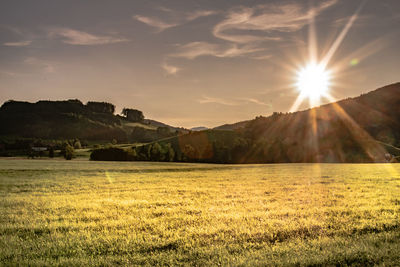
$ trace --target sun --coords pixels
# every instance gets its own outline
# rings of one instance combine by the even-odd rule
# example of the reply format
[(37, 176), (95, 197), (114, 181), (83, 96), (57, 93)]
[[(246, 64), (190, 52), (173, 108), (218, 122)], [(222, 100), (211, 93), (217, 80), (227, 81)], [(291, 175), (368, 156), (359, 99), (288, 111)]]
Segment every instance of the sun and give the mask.
[(297, 84), (296, 82), (297, 90), (299, 91), (302, 98), (308, 98), (313, 101), (319, 100), (322, 97), (327, 95), (329, 90), (331, 77), (330, 71), (326, 70), (325, 67), (320, 64), (314, 63), (310, 63), (302, 68), (297, 72)]

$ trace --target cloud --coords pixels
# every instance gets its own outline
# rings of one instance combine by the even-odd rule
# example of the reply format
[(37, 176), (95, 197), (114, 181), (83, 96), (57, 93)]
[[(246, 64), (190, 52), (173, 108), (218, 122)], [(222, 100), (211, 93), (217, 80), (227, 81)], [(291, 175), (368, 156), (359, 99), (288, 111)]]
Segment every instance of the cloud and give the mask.
[[(270, 58), (271, 55), (265, 54), (265, 47), (256, 47), (252, 45), (225, 44), (220, 44), (204, 42), (193, 42), (183, 45), (177, 45), (177, 51), (168, 55), (167, 54), (167, 58), (183, 58), (187, 59), (192, 60), (198, 57), (205, 56), (211, 56), (221, 58), (232, 58), (236, 57), (247, 56), (250, 58), (258, 60), (264, 60)], [(170, 74), (176, 74), (180, 69), (176, 67), (165, 64), (161, 66)]]
[(265, 50), (265, 48), (261, 48), (255, 47), (251, 45), (242, 45), (240, 46), (236, 44), (219, 44), (204, 42), (193, 42), (183, 45), (178, 45), (177, 52), (169, 55), (171, 57), (177, 57), (189, 59), (194, 59), (201, 56), (209, 56), (222, 57), (220, 58), (227, 57), (236, 57), (261, 51)]
[(11, 77), (20, 76), (22, 75), (19, 73), (14, 72), (10, 71), (8, 71), (0, 70), (0, 75), (13, 76)]
[(249, 104), (255, 104), (269, 107), (271, 109), (272, 105), (268, 103), (266, 103), (254, 98), (236, 98), (232, 100), (227, 99), (204, 96), (202, 98), (197, 101), (201, 104), (208, 104), (212, 103), (229, 106), (237, 106)]
[(182, 13), (163, 7), (157, 8), (162, 11), (166, 14), (168, 18), (166, 20), (162, 20), (158, 18), (139, 15), (134, 15), (133, 18), (141, 22), (157, 29), (157, 32), (161, 32), (169, 28), (175, 27), (180, 25), (197, 19), (201, 17), (204, 17), (216, 14), (216, 11), (206, 10), (199, 10), (191, 12)]
[(172, 75), (176, 75), (178, 71), (182, 70), (181, 69), (175, 66), (170, 65), (166, 63), (164, 63), (161, 65), (163, 69), (164, 69), (167, 74)]
[(270, 54), (264, 54), (262, 55), (253, 56), (250, 58), (254, 59), (259, 60), (266, 60), (271, 59), (272, 55)]
[(176, 53), (171, 55), (171, 56), (176, 57), (180, 57), (188, 59), (194, 59), (200, 56), (209, 55), (216, 55), (220, 53), (220, 49), (218, 45), (205, 42), (193, 42), (183, 45), (178, 45), (178, 52)]
[(260, 5), (253, 7), (242, 7), (231, 9), (228, 13), (224, 20), (217, 24), (213, 29), (214, 36), (220, 39), (236, 43), (246, 43), (270, 40), (281, 40), (275, 33), (288, 32), (293, 32), (299, 30), (307, 24), (312, 16), (316, 16), (325, 9), (335, 4), (338, 0), (330, 0), (323, 2), (317, 6), (308, 10), (298, 3), (282, 4), (270, 4)]
[(252, 103), (254, 104), (266, 106), (271, 108), (273, 106), (269, 103), (266, 103), (254, 98), (241, 98), (241, 100), (246, 101), (248, 103)]
[(48, 73), (52, 73), (55, 71), (55, 67), (54, 64), (48, 61), (40, 59), (33, 57), (29, 57), (24, 60), (24, 62), (25, 64), (32, 65), (42, 69), (44, 72)]
[(21, 47), (28, 46), (30, 45), (32, 41), (28, 40), (28, 41), (10, 42), (3, 43), (4, 46)]
[[(336, 4), (337, 0), (318, 1), (318, 5), (310, 8), (295, 2), (283, 4), (265, 4), (252, 7), (248, 7), (242, 6), (233, 8), (227, 11), (224, 19), (213, 27), (212, 32), (214, 36), (225, 41), (221, 43), (211, 42), (199, 41), (176, 45), (176, 51), (167, 55), (167, 58), (183, 58), (192, 60), (202, 56), (210, 56), (222, 58), (246, 57), (250, 59), (259, 60), (265, 60), (270, 59), (272, 55), (265, 44), (266, 41), (278, 41), (283, 39), (282, 33), (298, 31), (310, 22), (312, 18), (318, 15), (324, 10)], [(216, 14), (216, 11), (203, 11), (188, 13), (184, 16), (186, 21), (200, 17)], [(160, 31), (168, 27), (174, 27), (182, 22), (167, 23), (161, 24), (158, 27)], [(163, 8), (162, 11), (173, 14), (173, 10)], [(287, 39), (291, 40), (289, 36)]]
[(207, 10), (198, 10), (196, 11), (190, 12), (186, 14), (186, 19), (187, 21), (191, 21), (197, 19), (201, 17), (205, 17), (217, 14), (218, 13), (217, 11)]
[(104, 36), (94, 35), (89, 33), (68, 28), (53, 28), (49, 30), (49, 37), (58, 37), (62, 39), (62, 42), (73, 45), (100, 45), (117, 43), (129, 41), (124, 38), (120, 38), (112, 36)]
[(217, 98), (204, 96), (202, 98), (197, 101), (201, 104), (206, 104), (213, 103), (230, 106), (235, 106), (239, 105), (238, 103), (231, 101), (220, 98)]
[(172, 27), (179, 25), (178, 23), (168, 23), (160, 20), (156, 18), (147, 17), (145, 16), (137, 15), (133, 17), (133, 18), (152, 27), (157, 28), (157, 31), (160, 32)]

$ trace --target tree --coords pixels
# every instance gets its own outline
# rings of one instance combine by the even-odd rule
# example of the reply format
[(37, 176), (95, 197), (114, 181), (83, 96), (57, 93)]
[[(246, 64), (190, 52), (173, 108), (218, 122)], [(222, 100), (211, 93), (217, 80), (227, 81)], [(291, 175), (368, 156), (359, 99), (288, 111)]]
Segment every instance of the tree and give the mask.
[(149, 159), (156, 161), (162, 160), (162, 149), (159, 143), (158, 144), (157, 142), (153, 144), (151, 150), (151, 158)]
[(213, 142), (213, 160), (218, 163), (227, 163), (231, 161), (231, 153), (230, 148), (223, 143), (223, 142), (217, 140)]
[(185, 157), (185, 158), (190, 159), (195, 159), (197, 158), (197, 154), (195, 148), (189, 144), (187, 144), (183, 147), (182, 151)]
[(125, 151), (124, 149), (120, 148), (112, 147), (108, 147), (110, 148), (102, 148), (94, 150), (91, 154), (90, 157), (91, 160), (113, 161), (123, 161), (132, 160), (134, 159), (129, 156), (130, 151)]
[(52, 158), (54, 157), (54, 149), (55, 148), (51, 147), (49, 149), (49, 157)]
[(75, 139), (73, 143), (73, 148), (76, 149), (81, 149), (82, 147), (79, 139)]
[(130, 148), (126, 150), (127, 156), (127, 160), (129, 161), (133, 161), (137, 159), (137, 152), (135, 148)]
[(133, 149), (136, 151), (136, 160), (149, 160), (148, 156), (147, 155), (147, 148), (144, 147), (146, 146), (140, 146), (132, 148)]
[(166, 146), (166, 161), (170, 161), (170, 162), (174, 161), (175, 157), (175, 152), (170, 143), (169, 142)]
[(150, 145), (145, 146), (145, 152), (147, 159), (148, 160), (150, 160), (151, 162), (152, 158), (151, 152), (152, 150), (152, 144), (148, 144)]
[(122, 112), (120, 113), (123, 115), (130, 121), (135, 122), (143, 122), (144, 118), (143, 112), (139, 110), (127, 108), (123, 108)]
[(86, 107), (90, 110), (94, 112), (103, 113), (108, 113), (113, 114), (115, 111), (115, 105), (105, 102), (99, 102), (89, 101), (88, 103), (87, 101)]
[(74, 149), (71, 145), (67, 144), (64, 149), (64, 158), (67, 160), (71, 160), (74, 155)]

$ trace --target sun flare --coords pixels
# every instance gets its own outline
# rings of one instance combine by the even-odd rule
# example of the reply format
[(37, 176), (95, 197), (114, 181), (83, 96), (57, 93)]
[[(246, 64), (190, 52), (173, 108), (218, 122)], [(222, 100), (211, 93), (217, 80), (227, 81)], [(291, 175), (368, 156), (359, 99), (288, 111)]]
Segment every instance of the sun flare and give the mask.
[(327, 94), (329, 90), (330, 85), (331, 75), (329, 71), (324, 68), (321, 64), (311, 63), (306, 66), (297, 72), (297, 88), (300, 93), (304, 98), (308, 98), (311, 100), (315, 100), (319, 99)]

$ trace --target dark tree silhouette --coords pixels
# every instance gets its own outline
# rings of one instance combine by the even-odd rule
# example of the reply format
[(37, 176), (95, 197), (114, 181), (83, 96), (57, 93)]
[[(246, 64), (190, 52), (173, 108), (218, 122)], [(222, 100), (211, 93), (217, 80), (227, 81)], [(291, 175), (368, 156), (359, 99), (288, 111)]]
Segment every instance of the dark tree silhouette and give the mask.
[(64, 158), (67, 160), (71, 160), (74, 154), (74, 149), (71, 145), (67, 144), (64, 149)]
[(144, 118), (142, 111), (134, 109), (126, 108), (124, 108), (121, 113), (123, 115), (129, 120), (133, 122), (143, 122)]
[(100, 113), (108, 113), (113, 114), (115, 111), (115, 105), (105, 102), (98, 102), (90, 101), (88, 102), (87, 102), (86, 106), (89, 110)]
[(51, 147), (49, 149), (49, 156), (50, 158), (54, 158), (54, 149), (55, 148)]

